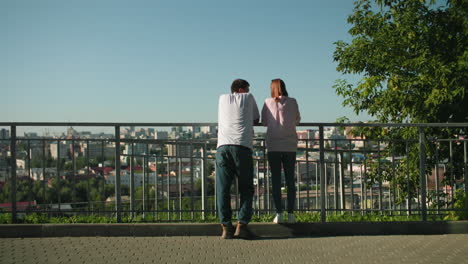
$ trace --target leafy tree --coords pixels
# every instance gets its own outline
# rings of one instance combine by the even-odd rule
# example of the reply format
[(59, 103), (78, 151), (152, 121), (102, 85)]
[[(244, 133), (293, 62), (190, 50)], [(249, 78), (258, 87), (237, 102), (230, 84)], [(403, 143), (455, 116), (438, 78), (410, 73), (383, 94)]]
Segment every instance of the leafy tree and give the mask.
[(212, 175), (214, 173), (215, 169), (215, 163), (212, 161), (208, 161), (207, 164), (207, 175)]
[[(19, 201), (27, 201), (28, 193), (27, 194), (28, 189), (28, 185), (26, 181), (17, 181), (16, 186), (17, 191), (16, 192), (16, 200)], [(3, 187), (2, 188), (0, 194), (0, 202), (3, 203), (7, 203), (11, 202), (11, 189), (12, 191), (11, 181), (7, 181)]]
[[(348, 17), (348, 21), (352, 26), (348, 33), (352, 36), (352, 42), (337, 41), (333, 59), (338, 63), (337, 70), (342, 73), (362, 76), (356, 84), (342, 79), (336, 81), (334, 88), (337, 94), (344, 98), (343, 105), (352, 107), (356, 113), (366, 112), (375, 118), (375, 122), (414, 123), (468, 122), (468, 49), (468, 2), (461, 0), (447, 0), (444, 6), (432, 0), (359, 0), (355, 2), (354, 12)], [(402, 197), (415, 195), (419, 182), (419, 148), (417, 143), (392, 142), (381, 155), (403, 155), (404, 159), (397, 164), (396, 181), (400, 188)], [(356, 128), (354, 133), (373, 139), (418, 139), (417, 129), (412, 128)], [(435, 163), (435, 152), (437, 148), (440, 161), (448, 156), (448, 144), (427, 144), (426, 149), (428, 171)], [(459, 180), (463, 177), (462, 147), (453, 149), (453, 157), (448, 165), (449, 173)], [(465, 129), (429, 129), (425, 130), (427, 138), (458, 138), (459, 134), (466, 135)], [(447, 177), (449, 185), (453, 185), (453, 178)], [(406, 170), (410, 176), (409, 183), (405, 178)]]
[[(98, 159), (89, 159), (89, 161), (86, 160), (86, 157), (77, 157), (76, 156), (75, 161), (76, 170), (79, 170), (85, 167), (89, 164), (90, 167), (97, 167), (99, 163)], [(73, 168), (73, 163), (70, 159), (69, 161), (65, 162), (64, 167), (65, 170), (72, 170)]]
[(380, 122), (466, 122), (468, 115), (468, 97), (466, 93), (468, 85), (468, 6), (467, 1), (457, 0), (448, 0), (446, 6), (435, 7), (432, 1), (410, 0), (375, 0), (379, 7), (374, 6), (371, 0), (360, 0), (355, 3), (354, 13), (348, 17), (348, 22), (353, 25), (349, 32), (353, 39), (351, 43), (341, 41), (335, 42), (334, 60), (338, 62), (337, 70), (345, 74), (357, 74), (363, 77), (356, 85), (339, 79), (334, 86), (338, 95), (344, 97), (344, 106), (351, 106), (356, 113), (366, 112), (375, 117)]
[[(210, 176), (206, 178), (206, 181), (207, 195), (210, 196), (214, 195), (215, 187), (215, 181), (214, 177), (210, 177)], [(201, 179), (197, 179), (194, 183), (194, 191), (195, 195), (201, 195), (202, 191), (202, 183)]]
[(84, 202), (88, 201), (88, 190), (91, 189), (91, 185), (89, 181), (81, 181), (76, 183), (75, 188), (76, 202)]
[[(31, 160), (31, 167), (34, 168), (42, 168), (43, 166), (43, 156), (41, 155), (36, 156), (38, 157), (33, 157)], [(48, 168), (52, 167), (56, 167), (56, 160), (53, 160), (49, 155), (45, 160), (45, 167)]]
[(90, 200), (91, 201), (101, 201), (105, 200), (105, 197), (103, 195), (102, 190), (101, 192), (98, 188), (95, 188), (91, 189), (89, 194)]
[[(101, 189), (103, 179), (93, 179), (77, 182), (75, 186), (75, 198), (73, 201), (73, 183), (67, 180), (60, 179), (60, 183), (56, 177), (51, 182), (50, 186), (41, 181), (18, 180), (16, 183), (16, 197), (18, 202), (31, 201), (35, 201), (39, 204), (58, 203), (60, 194), (60, 203), (83, 202), (100, 202), (106, 199)], [(11, 202), (11, 181), (7, 181), (4, 186), (0, 190), (0, 203), (7, 203)], [(107, 196), (113, 195), (113, 185), (109, 185)], [(124, 196), (128, 193), (128, 187), (123, 186), (122, 190)]]
[(150, 185), (151, 186), (148, 186), (146, 191), (147, 191), (145, 199), (147, 208), (143, 208), (143, 186), (142, 186), (135, 188), (135, 204), (136, 208), (139, 208), (145, 210), (149, 210), (153, 209), (154, 199), (155, 195), (155, 191), (154, 187)]

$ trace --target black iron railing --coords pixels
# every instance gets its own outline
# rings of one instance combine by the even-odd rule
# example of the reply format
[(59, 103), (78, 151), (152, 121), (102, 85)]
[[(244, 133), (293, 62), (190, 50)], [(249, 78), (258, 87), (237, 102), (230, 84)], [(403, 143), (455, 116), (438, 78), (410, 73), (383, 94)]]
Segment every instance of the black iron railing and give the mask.
[[(9, 132), (7, 136), (0, 134), (0, 177), (3, 212), (11, 212), (13, 222), (17, 222), (18, 214), (37, 212), (50, 215), (91, 214), (113, 214), (120, 223), (123, 217), (152, 216), (154, 220), (171, 221), (205, 219), (208, 215), (216, 216), (214, 173), (214, 154), (216, 150), (216, 136), (214, 132), (196, 135), (195, 128), (216, 127), (216, 123), (66, 123), (44, 122), (2, 122), (0, 127)], [(468, 123), (418, 124), (343, 123), (300, 123), (298, 130), (306, 129), (299, 139), (296, 166), (296, 210), (306, 212), (317, 212), (322, 222), (326, 221), (327, 214), (362, 214), (370, 212), (383, 214), (418, 215), (425, 221), (429, 215), (443, 215), (451, 212), (468, 211), (467, 141), (466, 134)], [(254, 141), (254, 154), (255, 190), (254, 207), (256, 215), (271, 214), (274, 210), (264, 136), (257, 136)], [(40, 127), (81, 127), (110, 128), (114, 130), (113, 137), (105, 138), (40, 136), (35, 138), (18, 136), (17, 129), (30, 129)], [(193, 127), (192, 132), (181, 137), (160, 139), (122, 135), (123, 129), (143, 128), (164, 129), (172, 127)], [(360, 136), (345, 135), (344, 131), (353, 128), (366, 128)], [(409, 129), (405, 137), (395, 137), (398, 129)], [(233, 192), (233, 208), (238, 205), (238, 196)], [(456, 202), (464, 199), (464, 207), (459, 207)], [(378, 129), (379, 133), (372, 133), (371, 129)], [(434, 135), (446, 135), (440, 139)]]

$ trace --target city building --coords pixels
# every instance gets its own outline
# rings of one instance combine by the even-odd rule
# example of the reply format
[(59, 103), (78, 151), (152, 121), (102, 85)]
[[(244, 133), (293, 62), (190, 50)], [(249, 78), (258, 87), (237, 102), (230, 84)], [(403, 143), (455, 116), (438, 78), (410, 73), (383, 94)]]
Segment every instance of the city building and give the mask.
[(10, 137), (10, 131), (6, 129), (0, 129), (0, 139), (9, 139)]
[[(52, 158), (54, 159), (63, 158), (69, 158), (70, 144), (66, 143), (67, 142), (60, 141), (60, 143), (56, 142), (52, 142), (50, 145), (50, 153)], [(59, 156), (60, 154), (60, 158)]]
[(57, 168), (31, 168), (30, 171), (31, 178), (36, 181), (43, 181), (44, 179), (44, 171), (45, 173), (45, 177), (48, 179), (57, 177)]
[(34, 132), (30, 132), (26, 133), (25, 131), (24, 136), (25, 138), (34, 139), (38, 139), (39, 137), (38, 133)]
[(304, 139), (313, 139), (317, 137), (318, 138), (317, 132), (319, 132), (316, 130), (309, 129), (307, 130), (298, 131), (296, 132), (299, 140)]
[(188, 144), (167, 144), (166, 146), (168, 150), (168, 156), (178, 157), (187, 158), (191, 156), (193, 152), (193, 146)]
[(72, 128), (74, 127), (69, 127), (68, 129), (67, 127), (66, 137), (69, 138), (77, 137), (78, 136), (78, 132), (74, 129)]
[(25, 169), (25, 164), (26, 164), (25, 160), (19, 159), (16, 160), (16, 165), (17, 169)]
[(146, 154), (147, 150), (147, 144), (139, 143), (134, 143), (132, 148), (132, 144), (126, 144), (123, 153), (125, 155), (139, 155)]
[(192, 127), (188, 127), (188, 129), (191, 133), (195, 134), (196, 133), (200, 133), (201, 131), (201, 127), (199, 126), (190, 126)]
[(160, 140), (164, 140), (168, 139), (169, 136), (167, 131), (156, 131), (154, 134), (154, 139)]
[(212, 135), (216, 135), (217, 131), (216, 126), (203, 126), (200, 128), (200, 132), (204, 134)]
[(103, 144), (100, 142), (89, 142), (89, 145), (87, 142), (81, 141), (80, 143), (80, 147), (84, 157), (88, 154), (89, 159), (94, 159), (103, 157), (106, 159), (114, 158), (115, 156), (115, 146), (112, 144)]

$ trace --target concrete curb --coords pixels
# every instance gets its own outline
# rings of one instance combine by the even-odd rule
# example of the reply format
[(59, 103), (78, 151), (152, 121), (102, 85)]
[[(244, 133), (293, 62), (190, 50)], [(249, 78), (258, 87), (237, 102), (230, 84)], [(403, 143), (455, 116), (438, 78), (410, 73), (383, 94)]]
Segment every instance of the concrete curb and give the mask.
[[(252, 231), (260, 237), (269, 238), (289, 238), (298, 237), (331, 236), (376, 235), (424, 235), (447, 234), (468, 234), (468, 221), (458, 221), (454, 222), (340, 222), (318, 223), (274, 224), (270, 223), (252, 223), (249, 225)], [(31, 237), (89, 237), (102, 236), (106, 237), (129, 236), (141, 237), (162, 236), (219, 236), (221, 231), (219, 224), (194, 223), (143, 223), (141, 224), (20, 224), (0, 225), (0, 238)]]

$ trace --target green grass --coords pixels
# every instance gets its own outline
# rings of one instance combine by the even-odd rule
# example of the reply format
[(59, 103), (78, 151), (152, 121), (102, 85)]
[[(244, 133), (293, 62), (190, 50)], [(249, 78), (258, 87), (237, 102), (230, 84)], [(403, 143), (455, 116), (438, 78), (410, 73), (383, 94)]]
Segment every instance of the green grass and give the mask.
[[(125, 214), (122, 218), (122, 223), (160, 223), (175, 222), (198, 223), (218, 223), (217, 217), (213, 214), (207, 214), (203, 220), (200, 213), (194, 213), (192, 218), (192, 213), (183, 213), (180, 221), (180, 215), (176, 213), (159, 213), (156, 215), (152, 213), (146, 213), (144, 218), (141, 214), (132, 217)], [(91, 215), (81, 215), (54, 217), (49, 217), (45, 214), (32, 213), (18, 217), (18, 222), (25, 224), (64, 223), (62, 224), (85, 223), (116, 223), (116, 218), (114, 217)], [(364, 214), (356, 213), (328, 213), (326, 220), (328, 222), (380, 222), (403, 221), (420, 221), (422, 216), (414, 215), (385, 215), (378, 213), (368, 213)], [(312, 222), (320, 222), (321, 218), (319, 212), (295, 212), (296, 222), (301, 222), (305, 223)], [(462, 220), (458, 215), (452, 214), (446, 215), (428, 215), (427, 219), (430, 221), (451, 221)], [(274, 214), (264, 214), (258, 215), (254, 214), (252, 218), (252, 222), (272, 222)], [(11, 224), (11, 213), (0, 213), (0, 224)]]
[[(160, 223), (175, 222), (198, 223), (218, 223), (218, 217), (211, 213), (206, 214), (203, 220), (201, 212), (184, 212), (180, 213), (171, 212), (167, 212), (168, 204), (162, 202), (158, 204), (158, 209), (167, 211), (155, 213), (151, 212), (145, 214), (144, 216), (140, 213), (132, 217), (126, 213), (122, 215), (122, 223)], [(66, 224), (79, 223), (116, 223), (115, 215), (85, 215), (84, 213), (71, 216), (56, 216), (44, 214), (31, 213), (29, 214), (18, 214), (18, 223), (31, 224), (54, 223), (62, 223)], [(327, 212), (326, 222), (379, 222), (402, 221), (420, 221), (422, 216), (416, 215), (405, 215), (398, 212), (393, 212), (393, 214), (376, 212), (376, 213), (365, 212), (364, 214), (357, 212), (352, 213), (346, 212)], [(429, 214), (427, 217), (428, 221), (449, 221), (468, 220), (468, 211), (463, 210), (457, 211), (449, 211), (442, 215), (433, 215)], [(296, 222), (308, 223), (321, 221), (321, 217), (319, 212), (295, 212)], [(462, 189), (456, 191), (454, 208), (459, 209), (465, 208), (465, 194)], [(274, 213), (269, 214), (254, 214), (252, 218), (252, 222), (273, 222)], [(201, 210), (201, 205), (198, 204), (192, 209), (192, 200), (183, 197), (181, 209), (186, 211), (195, 210)], [(0, 212), (0, 224), (11, 224), (11, 213)], [(214, 198), (210, 197), (208, 200), (210, 205), (214, 203)], [(113, 207), (109, 207), (108, 210), (113, 210)], [(128, 211), (128, 206), (123, 208)]]

